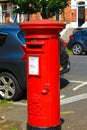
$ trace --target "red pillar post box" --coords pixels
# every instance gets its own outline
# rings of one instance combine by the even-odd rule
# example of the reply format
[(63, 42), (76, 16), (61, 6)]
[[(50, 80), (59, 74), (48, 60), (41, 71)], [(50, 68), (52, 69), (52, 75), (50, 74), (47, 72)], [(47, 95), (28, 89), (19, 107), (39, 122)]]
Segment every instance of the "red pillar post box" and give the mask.
[(59, 49), (60, 51), (59, 42), (59, 32), (63, 29), (65, 25), (56, 21), (46, 20), (41, 20), (37, 21), (34, 21), (26, 22), (20, 25), (20, 26), (25, 33), (26, 43), (26, 60), (27, 80), (27, 90), (28, 110), (28, 125), (27, 130), (40, 130), (38, 129), (44, 130), (48, 129), (55, 130), (61, 130), (60, 113), (60, 74), (59, 70), (60, 66), (60, 54)]

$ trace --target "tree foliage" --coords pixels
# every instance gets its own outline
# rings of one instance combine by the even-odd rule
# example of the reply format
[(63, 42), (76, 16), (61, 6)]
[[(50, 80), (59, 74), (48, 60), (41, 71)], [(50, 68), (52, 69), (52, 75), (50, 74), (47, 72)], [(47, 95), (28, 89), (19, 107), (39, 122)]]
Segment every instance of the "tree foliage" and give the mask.
[(54, 15), (58, 12), (61, 13), (62, 10), (67, 6), (68, 6), (68, 1), (70, 0), (11, 0), (11, 4), (12, 3), (16, 5), (18, 5), (19, 8), (16, 9), (15, 12), (18, 13), (30, 14), (38, 12), (41, 12), (42, 16), (42, 17), (46, 18)]

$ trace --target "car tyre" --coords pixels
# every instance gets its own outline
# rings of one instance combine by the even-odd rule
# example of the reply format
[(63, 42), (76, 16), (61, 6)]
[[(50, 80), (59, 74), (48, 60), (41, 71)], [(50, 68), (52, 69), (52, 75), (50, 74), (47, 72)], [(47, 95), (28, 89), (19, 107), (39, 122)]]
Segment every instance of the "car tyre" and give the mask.
[(72, 52), (74, 55), (78, 55), (82, 54), (82, 46), (81, 45), (77, 43), (78, 44), (74, 44), (72, 48)]
[(14, 76), (10, 73), (6, 72), (2, 72), (1, 74), (0, 72), (0, 97), (1, 99), (12, 100), (14, 101), (19, 100), (22, 94), (22, 91), (19, 85), (17, 80), (16, 80), (15, 76)]

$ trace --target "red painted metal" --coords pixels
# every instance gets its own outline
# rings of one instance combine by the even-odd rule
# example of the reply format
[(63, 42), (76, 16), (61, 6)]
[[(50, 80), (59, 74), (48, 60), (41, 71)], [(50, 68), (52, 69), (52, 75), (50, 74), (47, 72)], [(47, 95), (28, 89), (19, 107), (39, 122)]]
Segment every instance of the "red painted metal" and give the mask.
[(28, 124), (33, 127), (38, 127), (42, 128), (55, 127), (61, 124), (60, 119), (60, 74), (59, 70), (60, 66), (60, 54), (59, 49), (60, 51), (59, 42), (59, 33), (65, 26), (65, 24), (50, 20), (37, 20), (39, 21), (34, 21), (26, 22), (20, 25), (20, 26), (22, 29), (26, 34), (25, 36), (26, 40), (26, 61), (27, 67), (26, 65), (27, 73), (27, 90), (28, 110)]

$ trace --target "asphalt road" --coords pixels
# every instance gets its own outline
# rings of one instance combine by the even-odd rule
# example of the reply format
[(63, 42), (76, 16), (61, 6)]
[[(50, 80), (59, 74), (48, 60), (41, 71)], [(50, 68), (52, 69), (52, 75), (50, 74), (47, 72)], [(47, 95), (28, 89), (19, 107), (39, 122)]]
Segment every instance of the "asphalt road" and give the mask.
[[(71, 55), (70, 58), (71, 68), (69, 72), (62, 77), (61, 78), (61, 86), (60, 84), (61, 90), (61, 98), (65, 97), (66, 96), (67, 97), (74, 96), (78, 94), (82, 94), (87, 92), (87, 57), (85, 56), (77, 56)], [(65, 96), (63, 96), (64, 94)]]
[(62, 130), (87, 130), (87, 104), (86, 106), (87, 102), (87, 56), (85, 55), (78, 56), (72, 55), (70, 56), (71, 68), (71, 69), (69, 73), (65, 74), (62, 78), (61, 76), (61, 91), (60, 89), (61, 95), (61, 110), (62, 126)]
[(79, 56), (74, 55), (70, 55), (71, 71), (70, 69), (70, 72), (66, 75), (64, 77), (69, 80), (71, 80), (69, 79), (74, 80), (87, 81), (87, 55), (77, 55)]

